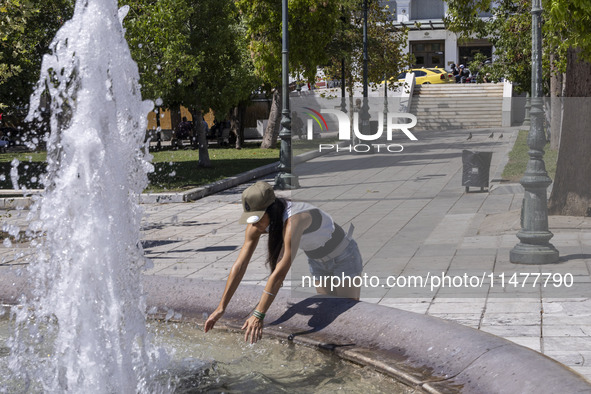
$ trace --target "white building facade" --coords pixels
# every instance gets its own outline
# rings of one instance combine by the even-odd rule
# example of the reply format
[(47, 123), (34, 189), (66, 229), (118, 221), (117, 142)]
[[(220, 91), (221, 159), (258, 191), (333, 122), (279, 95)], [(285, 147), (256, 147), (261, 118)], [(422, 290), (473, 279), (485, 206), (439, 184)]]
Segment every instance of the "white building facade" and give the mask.
[[(396, 19), (398, 27), (407, 26), (409, 30), (406, 51), (414, 54), (416, 61), (412, 66), (419, 67), (437, 67), (449, 69), (451, 64), (465, 64), (471, 61), (477, 52), (483, 53), (488, 58), (492, 58), (493, 50), (492, 44), (487, 40), (479, 40), (459, 41), (456, 34), (447, 30), (444, 25), (443, 18), (447, 11), (447, 3), (441, 0), (399, 0), (386, 2)], [(481, 15), (486, 17), (491, 15)]]

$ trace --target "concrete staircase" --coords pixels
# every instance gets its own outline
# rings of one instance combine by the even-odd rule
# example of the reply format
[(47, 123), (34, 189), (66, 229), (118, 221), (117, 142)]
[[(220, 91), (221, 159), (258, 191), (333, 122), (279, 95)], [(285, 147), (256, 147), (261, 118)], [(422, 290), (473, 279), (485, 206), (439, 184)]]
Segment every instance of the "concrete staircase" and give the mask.
[(502, 127), (503, 84), (485, 83), (487, 84), (441, 84), (419, 85), (415, 86), (410, 108), (410, 112), (417, 116), (417, 125), (412, 130), (434, 130), (457, 129), (488, 128)]

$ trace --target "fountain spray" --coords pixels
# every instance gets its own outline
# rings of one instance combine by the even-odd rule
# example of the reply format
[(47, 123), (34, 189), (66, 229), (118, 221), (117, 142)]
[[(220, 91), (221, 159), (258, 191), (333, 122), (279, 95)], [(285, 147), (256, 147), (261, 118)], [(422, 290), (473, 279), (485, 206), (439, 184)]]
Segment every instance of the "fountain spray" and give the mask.
[(145, 302), (142, 293), (140, 274), (145, 262), (140, 242), (140, 223), (142, 214), (138, 197), (147, 184), (147, 172), (151, 170), (150, 157), (145, 151), (144, 139), (148, 112), (154, 107), (152, 101), (142, 101), (137, 66), (131, 57), (122, 22), (128, 8), (117, 9), (117, 0), (77, 0), (73, 18), (60, 28), (43, 60), (40, 80), (31, 99), (29, 121), (49, 113), (50, 134), (46, 137), (48, 169), (44, 180), (45, 192), (32, 209), (30, 230), (44, 235), (36, 243), (37, 256), (29, 265), (32, 293), (12, 314), (18, 328), (10, 341), (12, 352), (10, 367), (23, 392), (153, 393), (163, 389), (150, 379), (161, 355), (151, 349), (147, 341)]

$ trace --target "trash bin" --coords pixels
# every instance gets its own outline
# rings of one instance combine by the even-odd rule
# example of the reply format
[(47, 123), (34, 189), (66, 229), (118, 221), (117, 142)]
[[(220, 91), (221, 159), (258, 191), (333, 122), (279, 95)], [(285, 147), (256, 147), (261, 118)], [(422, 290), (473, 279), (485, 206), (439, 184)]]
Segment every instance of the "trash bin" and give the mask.
[(492, 152), (475, 152), (467, 150), (462, 150), (462, 156), (463, 168), (462, 185), (465, 186), (466, 192), (469, 192), (469, 187), (480, 187), (482, 192), (486, 186), (487, 190), (489, 186), (489, 175), (492, 156)]

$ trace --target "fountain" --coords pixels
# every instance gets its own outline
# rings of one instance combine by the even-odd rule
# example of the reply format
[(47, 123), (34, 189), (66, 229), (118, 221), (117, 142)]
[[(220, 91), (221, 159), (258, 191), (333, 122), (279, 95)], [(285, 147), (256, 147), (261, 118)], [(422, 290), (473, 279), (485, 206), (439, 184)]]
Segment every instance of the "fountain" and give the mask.
[[(260, 344), (255, 351), (235, 335), (231, 342), (219, 343), (219, 336), (208, 334), (208, 339), (196, 339), (204, 333), (189, 331), (179, 342), (167, 347), (171, 338), (178, 338), (180, 333), (168, 334), (168, 328), (151, 330), (146, 323), (146, 301), (141, 284), (141, 271), (146, 263), (139, 240), (142, 211), (139, 206), (139, 195), (147, 184), (147, 173), (151, 168), (144, 144), (147, 114), (154, 104), (141, 99), (137, 65), (132, 61), (122, 25), (127, 9), (117, 10), (117, 0), (77, 0), (73, 18), (60, 29), (50, 47), (51, 53), (44, 57), (39, 83), (31, 99), (30, 120), (40, 119), (49, 111), (51, 132), (47, 137), (47, 175), (43, 178), (44, 193), (30, 209), (28, 235), (41, 234), (30, 243), (36, 250), (25, 275), (32, 292), (29, 297), (21, 296), (17, 306), (11, 308), (12, 323), (16, 326), (7, 341), (8, 348), (0, 347), (0, 361), (8, 360), (9, 377), (1, 376), (0, 392), (101, 393), (151, 393), (208, 389), (217, 390), (229, 388), (250, 391), (300, 389), (308, 383), (310, 393), (320, 386), (331, 392), (345, 384), (349, 387), (393, 387), (393, 381), (371, 374), (363, 380), (356, 370), (317, 352), (310, 355), (293, 347)], [(158, 340), (167, 348), (178, 349), (184, 360), (175, 360), (154, 345)], [(12, 327), (0, 320), (0, 343)], [(215, 348), (234, 354), (215, 353), (220, 362), (211, 361)], [(18, 179), (15, 167), (11, 174), (15, 184)], [(152, 340), (151, 333), (165, 331)], [(198, 352), (186, 353), (189, 347)]]
[[(24, 276), (9, 277), (9, 286), (0, 286), (0, 296), (5, 299), (6, 290), (32, 288), (31, 294), (10, 310), (16, 327), (5, 348), (0, 346), (0, 354), (7, 362), (10, 375), (0, 383), (0, 393), (24, 392), (77, 393), (155, 393), (172, 391), (169, 357), (152, 345), (146, 323), (146, 302), (141, 285), (141, 270), (146, 264), (139, 241), (141, 212), (138, 202), (151, 166), (143, 145), (147, 114), (153, 103), (141, 100), (137, 67), (131, 58), (121, 25), (127, 9), (117, 10), (117, 0), (77, 0), (74, 17), (59, 30), (43, 63), (40, 81), (31, 100), (30, 119), (40, 118), (49, 108), (51, 132), (46, 140), (48, 149), (48, 172), (43, 181), (45, 192), (31, 209), (29, 234), (38, 233), (42, 236), (30, 242), (37, 252)], [(496, 337), (438, 319), (375, 305), (331, 299), (319, 300), (310, 299), (294, 301), (280, 294), (268, 314), (268, 335), (331, 349), (343, 358), (384, 371), (428, 392), (449, 392), (450, 388), (476, 392), (588, 392), (590, 386), (584, 379), (547, 358)], [(224, 283), (210, 283), (161, 277), (145, 280), (146, 291), (152, 295), (151, 305), (183, 310), (183, 318), (196, 319), (215, 308), (211, 294), (220, 294)], [(240, 327), (244, 319), (244, 305), (254, 305), (261, 293), (260, 288), (242, 289), (241, 302), (232, 304), (224, 316), (229, 327)], [(246, 373), (262, 362), (247, 358), (256, 353), (250, 347), (236, 357), (244, 359)], [(293, 373), (292, 367), (268, 360), (270, 370)], [(287, 353), (281, 353), (278, 359), (301, 358), (290, 346)], [(325, 360), (300, 362), (302, 371)], [(187, 368), (190, 387), (197, 367), (192, 364)], [(248, 387), (255, 392), (265, 388), (248, 384), (221, 387)], [(190, 332), (179, 348), (193, 342), (196, 335)], [(307, 377), (294, 382), (298, 391)], [(240, 343), (232, 342), (226, 347), (236, 350)], [(359, 331), (360, 323), (370, 328)], [(0, 321), (0, 334), (6, 331)]]
[(140, 272), (145, 263), (139, 239), (141, 214), (138, 197), (145, 187), (151, 164), (143, 149), (147, 114), (154, 104), (141, 99), (137, 66), (131, 57), (121, 24), (128, 8), (117, 9), (117, 0), (77, 0), (73, 18), (60, 28), (43, 60), (40, 80), (31, 99), (29, 120), (35, 120), (49, 109), (51, 134), (47, 137), (48, 171), (44, 180), (45, 192), (31, 210), (32, 222), (29, 231), (44, 234), (44, 239), (33, 242), (37, 250), (35, 260), (30, 262), (29, 273), (34, 289), (31, 296), (11, 312), (18, 328), (8, 343), (12, 351), (10, 366), (14, 381), (20, 382), (19, 391), (112, 393), (117, 392), (153, 393), (165, 389), (149, 379), (161, 356), (150, 347), (146, 329), (146, 309), (140, 282)]

